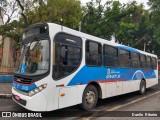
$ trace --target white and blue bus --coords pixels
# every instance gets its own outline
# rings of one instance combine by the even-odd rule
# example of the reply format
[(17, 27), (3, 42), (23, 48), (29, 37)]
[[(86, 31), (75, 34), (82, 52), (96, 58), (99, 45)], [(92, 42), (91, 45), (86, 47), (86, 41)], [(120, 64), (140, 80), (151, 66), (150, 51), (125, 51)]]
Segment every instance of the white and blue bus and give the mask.
[(157, 56), (149, 53), (126, 46), (108, 41), (94, 36), (90, 35), (59, 25), (52, 23), (40, 23), (38, 24), (32, 25), (25, 29), (22, 35), (21, 50), (21, 54), (15, 71), (14, 76), (12, 91), (12, 97), (15, 102), (27, 109), (34, 111), (50, 111), (59, 109), (79, 104), (86, 110), (90, 110), (94, 108), (98, 102), (98, 98), (102, 99), (123, 94), (129, 93), (134, 91), (138, 91), (142, 94), (144, 94), (147, 88), (157, 84), (158, 82)]

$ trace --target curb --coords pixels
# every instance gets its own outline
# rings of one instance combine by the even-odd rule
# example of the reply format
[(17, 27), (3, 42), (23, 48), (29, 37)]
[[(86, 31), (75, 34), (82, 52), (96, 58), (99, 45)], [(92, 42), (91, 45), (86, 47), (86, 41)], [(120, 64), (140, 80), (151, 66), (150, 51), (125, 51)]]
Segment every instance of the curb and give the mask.
[(0, 94), (0, 98), (11, 98), (12, 96), (12, 94)]

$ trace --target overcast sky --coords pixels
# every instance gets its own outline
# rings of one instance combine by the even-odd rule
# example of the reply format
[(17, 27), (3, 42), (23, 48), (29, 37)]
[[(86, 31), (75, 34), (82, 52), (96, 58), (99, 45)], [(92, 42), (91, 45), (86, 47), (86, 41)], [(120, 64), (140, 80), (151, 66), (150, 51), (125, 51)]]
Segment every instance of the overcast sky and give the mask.
[[(140, 3), (144, 3), (146, 9), (148, 9), (149, 8), (147, 4), (148, 0), (136, 0), (134, 1), (137, 1), (138, 5)], [(122, 3), (126, 3), (134, 0), (120, 0), (119, 1)], [(88, 2), (92, 0), (82, 0), (81, 1), (84, 5), (87, 1)], [(102, 3), (104, 3), (108, 0), (102, 0)], [(118, 0), (114, 0), (117, 1), (118, 1)]]

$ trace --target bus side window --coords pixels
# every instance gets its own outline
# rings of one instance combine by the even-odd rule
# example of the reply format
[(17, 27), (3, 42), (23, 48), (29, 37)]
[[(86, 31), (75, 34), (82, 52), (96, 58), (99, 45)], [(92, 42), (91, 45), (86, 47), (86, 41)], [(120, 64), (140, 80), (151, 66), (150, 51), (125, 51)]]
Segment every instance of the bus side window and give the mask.
[(98, 66), (102, 65), (102, 47), (100, 43), (94, 42), (87, 40), (86, 43), (86, 64), (90, 66)]
[(151, 57), (149, 56), (147, 56), (147, 68), (150, 69), (151, 67)]
[(135, 68), (140, 68), (140, 55), (138, 53), (134, 53), (133, 51), (132, 56), (132, 67)]
[(141, 55), (141, 68), (146, 68), (146, 56), (142, 54)]
[(157, 68), (157, 59), (154, 57), (151, 58), (152, 64), (152, 69), (156, 70)]
[(79, 65), (81, 61), (81, 49), (79, 48), (74, 47), (66, 45), (59, 45), (59, 43), (56, 43), (56, 53), (55, 53), (56, 55), (54, 68), (53, 77), (56, 79), (61, 78), (68, 75), (74, 71), (75, 70), (76, 70)]
[(104, 45), (103, 48), (103, 63), (105, 67), (118, 67), (118, 49), (114, 47), (108, 45)]
[(130, 63), (131, 61), (130, 57), (131, 59), (130, 55), (131, 55), (129, 51), (120, 49), (120, 67), (123, 68), (130, 68), (130, 64), (131, 65)]

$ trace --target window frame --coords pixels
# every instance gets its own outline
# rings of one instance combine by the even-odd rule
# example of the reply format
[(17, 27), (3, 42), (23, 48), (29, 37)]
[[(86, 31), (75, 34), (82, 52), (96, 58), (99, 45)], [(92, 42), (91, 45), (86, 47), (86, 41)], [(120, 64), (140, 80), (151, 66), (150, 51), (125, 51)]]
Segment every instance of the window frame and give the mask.
[[(155, 57), (151, 57), (151, 64), (152, 64), (151, 69), (155, 70), (157, 70), (157, 58)], [(155, 66), (153, 66), (153, 60), (152, 59), (155, 59), (156, 60), (155, 65), (156, 63), (156, 69), (154, 68)]]
[[(102, 59), (102, 63), (105, 68), (119, 68), (119, 49), (114, 46), (109, 45), (107, 44), (103, 44), (103, 48)], [(104, 55), (105, 46), (108, 46), (113, 48), (117, 50), (117, 58), (118, 66), (117, 67), (113, 66), (105, 66), (104, 63), (104, 59), (105, 53)]]
[[(103, 64), (103, 56), (102, 58), (103, 52), (103, 47), (101, 43), (99, 42), (87, 39), (85, 42), (85, 65), (89, 67), (101, 67)], [(99, 65), (88, 65), (87, 62), (87, 56), (86, 58), (88, 51), (87, 53), (86, 47), (87, 49), (87, 42), (92, 42), (98, 44), (100, 44), (101, 48), (101, 54), (99, 54), (101, 59), (101, 64)], [(97, 55), (98, 55), (98, 54), (97, 53)]]
[[(151, 56), (147, 55), (146, 58), (146, 65), (147, 63), (146, 69), (152, 69), (151, 66)], [(148, 68), (148, 63), (147, 59), (149, 56), (150, 60), (150, 66)]]
[[(123, 69), (124, 68), (132, 68), (131, 63), (131, 59), (132, 61), (131, 56), (131, 51), (121, 48), (119, 48), (119, 67)], [(120, 50), (123, 50), (129, 52), (129, 56), (130, 54), (129, 58), (130, 58), (129, 61), (130, 59), (129, 67), (121, 67), (121, 57)]]
[[(147, 56), (145, 54), (140, 54), (140, 67), (142, 69), (147, 69)], [(144, 60), (143, 62), (145, 62), (145, 66), (146, 67), (142, 67), (142, 58), (141, 57), (143, 55), (145, 57), (145, 61)]]
[[(141, 58), (140, 53), (134, 52), (132, 52), (131, 55), (131, 66), (133, 69), (137, 69), (141, 68)], [(139, 63), (138, 67), (133, 67), (133, 55), (134, 53), (138, 54), (139, 58)], [(135, 60), (134, 59), (134, 61), (135, 61)]]
[[(52, 64), (52, 76), (53, 80), (58, 81), (70, 75), (76, 71), (77, 71), (77, 68), (78, 70), (81, 64), (82, 64), (83, 52), (83, 39), (81, 37), (70, 34), (63, 32), (61, 32), (57, 33), (54, 37), (53, 42), (52, 46), (53, 44), (54, 50), (52, 54), (54, 58), (53, 57), (54, 60), (52, 61), (57, 61), (54, 59), (56, 59), (55, 55), (56, 57), (56, 44), (60, 44), (62, 47), (62, 45), (71, 47), (78, 48), (82, 51), (79, 52), (81, 52), (81, 56), (79, 64), (75, 70), (74, 70), (68, 74), (64, 76), (57, 78), (55, 78), (53, 74), (55, 73), (53, 73), (54, 71), (54, 66), (56, 65), (55, 62)], [(79, 38), (80, 41), (81, 39), (81, 46), (79, 47), (80, 46), (75, 46), (71, 44), (71, 45), (59, 42), (57, 42), (56, 43), (55, 38), (58, 34), (64, 34), (68, 36), (73, 36), (71, 37)]]

